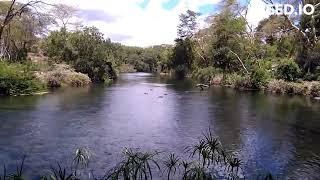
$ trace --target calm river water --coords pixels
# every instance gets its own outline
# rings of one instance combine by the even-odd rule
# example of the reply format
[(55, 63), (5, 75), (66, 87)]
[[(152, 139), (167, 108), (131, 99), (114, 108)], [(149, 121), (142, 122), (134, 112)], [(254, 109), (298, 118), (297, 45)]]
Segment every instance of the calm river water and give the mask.
[(175, 81), (144, 73), (135, 73), (131, 74), (122, 74), (117, 82), (110, 87), (94, 86), (89, 88), (69, 89), (59, 90), (53, 93), (41, 96), (7, 97), (0, 97), (0, 165), (5, 164), (12, 170), (25, 154), (27, 155), (25, 170), (27, 175), (34, 174), (43, 174), (45, 169), (49, 169), (51, 163), (68, 161), (77, 147), (88, 147), (94, 154), (92, 165), (94, 169), (104, 171), (116, 164), (124, 147), (141, 148), (145, 150), (156, 150), (175, 153), (181, 156), (184, 155), (184, 148), (198, 140), (202, 133), (211, 128), (215, 135), (219, 136), (222, 142), (228, 149), (236, 151), (243, 162), (246, 177), (253, 177), (258, 173), (270, 172), (281, 179), (315, 179), (320, 177), (320, 169), (317, 165), (320, 161), (320, 103), (303, 97), (276, 96), (255, 92), (240, 92), (225, 88), (214, 87), (206, 91), (199, 92), (191, 81)]

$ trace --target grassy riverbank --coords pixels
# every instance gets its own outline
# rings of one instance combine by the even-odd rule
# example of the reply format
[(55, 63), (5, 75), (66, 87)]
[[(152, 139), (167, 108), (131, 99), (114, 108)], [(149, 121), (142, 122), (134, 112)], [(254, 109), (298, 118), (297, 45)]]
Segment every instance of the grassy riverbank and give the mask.
[(260, 90), (272, 93), (279, 94), (304, 95), (304, 96), (319, 97), (320, 95), (320, 81), (307, 81), (306, 78), (302, 77), (296, 64), (290, 62), (284, 65), (278, 65), (270, 66), (270, 68), (252, 67), (251, 72), (246, 73), (241, 71), (232, 73), (224, 73), (221, 69), (210, 67), (194, 70), (191, 76), (199, 82), (207, 84), (231, 87), (236, 89), (245, 90)]
[(211, 85), (217, 85), (230, 87), (241, 90), (260, 90), (271, 93), (278, 94), (302, 95), (304, 96), (319, 97), (320, 95), (320, 81), (306, 81), (290, 82), (280, 79), (269, 79), (262, 84), (257, 87), (256, 82), (250, 76), (234, 74), (229, 74), (225, 75), (219, 74), (213, 76), (209, 83)]
[(80, 87), (89, 85), (91, 83), (91, 79), (87, 75), (80, 73), (76, 72), (73, 68), (68, 65), (64, 64), (50, 64), (46, 62), (38, 63), (8, 63), (4, 62), (0, 62), (0, 95), (24, 95), (43, 94), (49, 91), (50, 88), (63, 87), (69, 86), (74, 87)]

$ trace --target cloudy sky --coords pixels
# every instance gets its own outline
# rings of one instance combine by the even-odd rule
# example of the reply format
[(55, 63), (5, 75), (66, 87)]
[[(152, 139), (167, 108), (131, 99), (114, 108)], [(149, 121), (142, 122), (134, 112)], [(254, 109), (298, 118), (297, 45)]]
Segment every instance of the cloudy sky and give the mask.
[[(176, 28), (179, 22), (179, 15), (189, 9), (202, 13), (202, 18), (203, 18), (211, 13), (214, 13), (220, 0), (45, 0), (51, 3), (60, 3), (75, 6), (79, 11), (79, 15), (82, 21), (85, 25), (98, 27), (105, 35), (115, 41), (128, 45), (145, 47), (147, 46), (159, 44), (172, 44), (176, 36)], [(252, 0), (248, 15), (250, 23), (255, 24), (261, 19), (266, 16), (264, 12), (265, 11), (265, 7), (261, 0)]]

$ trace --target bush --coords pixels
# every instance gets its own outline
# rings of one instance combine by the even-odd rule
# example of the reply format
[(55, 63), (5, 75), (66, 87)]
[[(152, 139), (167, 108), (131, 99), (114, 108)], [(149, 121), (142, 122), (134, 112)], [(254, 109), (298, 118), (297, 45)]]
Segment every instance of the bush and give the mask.
[(53, 70), (47, 72), (43, 72), (37, 75), (38, 78), (48, 85), (48, 87), (56, 87), (67, 86), (80, 87), (85, 86), (91, 83), (91, 81), (88, 75), (76, 72), (75, 71), (74, 69), (67, 65), (63, 64), (58, 64), (54, 65)]
[(320, 83), (319, 82), (315, 82), (311, 85), (310, 94), (311, 96), (316, 97), (320, 97)]
[(127, 64), (122, 64), (119, 68), (119, 72), (123, 73), (127, 73), (136, 72), (137, 71), (134, 67), (133, 65)]
[(61, 29), (61, 31), (55, 31), (50, 34), (46, 40), (45, 45), (45, 50), (49, 58), (55, 62), (66, 62), (74, 67), (76, 71), (86, 74), (90, 77), (92, 81), (97, 82), (103, 82), (111, 78), (116, 78), (116, 75), (112, 67), (112, 60), (114, 60), (114, 55), (110, 52), (111, 50), (107, 46), (113, 46), (111, 42), (104, 39), (102, 34), (95, 27), (87, 28), (87, 27), (82, 30), (71, 32), (66, 32), (65, 29)]
[(65, 79), (65, 83), (69, 84), (74, 87), (82, 87), (87, 85), (91, 83), (91, 82), (90, 78), (86, 75), (81, 73), (74, 72), (72, 73), (68, 76)]
[(5, 95), (13, 95), (30, 94), (34, 93), (39, 92), (45, 89), (45, 86), (39, 81), (34, 78), (31, 71), (27, 70), (29, 69), (26, 65), (18, 64), (9, 64), (2, 62), (0, 62), (0, 94)]
[(208, 83), (212, 80), (214, 76), (220, 72), (219, 70), (215, 68), (210, 66), (211, 67), (201, 68), (200, 68), (196, 70), (192, 73), (192, 77), (196, 79), (202, 83)]
[(282, 80), (278, 80), (274, 79), (272, 80), (268, 83), (267, 90), (274, 93), (281, 94), (285, 94), (287, 92), (287, 88), (286, 84), (287, 84), (284, 80), (280, 79)]
[(223, 75), (222, 84), (228, 86), (234, 86), (236, 82), (237, 79), (241, 78), (241, 76), (235, 73), (231, 73), (233, 74), (225, 74)]
[(254, 88), (250, 76), (236, 76), (235, 80), (234, 87), (240, 89), (250, 89)]
[(217, 74), (217, 75), (213, 77), (210, 83), (210, 84), (215, 85), (222, 85), (223, 81), (223, 75), (221, 74)]
[(273, 80), (268, 83), (268, 85), (267, 90), (274, 93), (280, 94), (284, 94), (301, 95), (309, 95), (310, 93), (309, 86), (308, 84), (304, 82), (298, 83), (291, 82), (287, 82), (283, 80)]
[(309, 93), (309, 91), (308, 86), (303, 83), (296, 83), (290, 82), (292, 83), (287, 83), (286, 86), (286, 93), (290, 94), (299, 95), (308, 95)]
[(259, 89), (267, 85), (268, 82), (271, 76), (267, 70), (263, 68), (258, 67), (254, 67), (250, 75), (251, 82), (252, 84), (252, 88), (255, 88)]
[(294, 81), (298, 78), (299, 78), (301, 72), (298, 65), (294, 61), (289, 59), (284, 59), (286, 60), (282, 60), (282, 61), (279, 65), (276, 72), (276, 75), (278, 79), (283, 79), (287, 81)]

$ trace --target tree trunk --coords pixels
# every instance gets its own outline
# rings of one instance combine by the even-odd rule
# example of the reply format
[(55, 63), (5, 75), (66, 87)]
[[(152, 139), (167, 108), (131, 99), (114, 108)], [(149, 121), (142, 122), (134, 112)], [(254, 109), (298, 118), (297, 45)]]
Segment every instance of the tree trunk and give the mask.
[(2, 24), (0, 27), (0, 43), (2, 39), (2, 35), (4, 30), (4, 26)]

